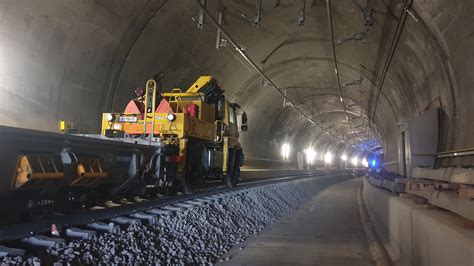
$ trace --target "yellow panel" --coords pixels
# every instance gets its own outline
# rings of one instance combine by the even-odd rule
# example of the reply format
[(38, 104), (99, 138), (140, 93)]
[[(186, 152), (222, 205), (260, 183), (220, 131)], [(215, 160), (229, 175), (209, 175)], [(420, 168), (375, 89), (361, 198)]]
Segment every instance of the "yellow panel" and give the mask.
[(77, 175), (72, 182), (72, 186), (88, 185), (92, 185), (97, 184), (103, 182), (104, 178), (108, 177), (107, 172), (103, 171), (98, 158), (79, 158), (79, 162), (77, 166)]
[(229, 138), (225, 137), (223, 139), (224, 144), (223, 147), (224, 156), (223, 161), (223, 170), (222, 168), (223, 173), (226, 173), (227, 171), (228, 161), (229, 157), (228, 150), (229, 152), (228, 139)]
[(14, 189), (21, 187), (25, 185), (31, 181), (41, 181), (36, 183), (36, 187), (41, 187), (42, 183), (41, 180), (47, 180), (64, 178), (64, 173), (57, 171), (52, 157), (47, 155), (23, 155), (18, 158), (18, 164), (14, 182), (12, 184)]
[(197, 81), (188, 88), (187, 92), (199, 92), (200, 89), (210, 81), (212, 80), (212, 76), (201, 76)]
[(179, 141), (179, 155), (183, 158), (181, 162), (179, 163), (178, 168), (178, 173), (179, 175), (183, 175), (185, 173), (186, 157), (186, 151), (187, 141), (189, 141), (185, 138), (181, 138)]
[(61, 120), (59, 122), (59, 131), (61, 132), (65, 132), (74, 128), (73, 123), (69, 121)]
[[(105, 135), (106, 128), (107, 129), (113, 129), (113, 122), (109, 122), (105, 117), (105, 116), (110, 113), (103, 113), (102, 118), (102, 123), (101, 134), (104, 135)], [(111, 113), (115, 115), (115, 117), (118, 117), (119, 114), (115, 113)]]
[(205, 121), (212, 122), (212, 124), (215, 120), (215, 105), (208, 104), (204, 103), (202, 103), (200, 107), (199, 114), (200, 112), (200, 118)]
[(63, 132), (67, 130), (66, 123), (66, 121), (62, 120), (60, 120), (59, 126), (59, 130)]
[(215, 139), (215, 128), (214, 123), (212, 123), (195, 118), (191, 117), (188, 117), (187, 124), (188, 124), (186, 128), (185, 127), (185, 132), (186, 136), (191, 136), (197, 138), (211, 141)]

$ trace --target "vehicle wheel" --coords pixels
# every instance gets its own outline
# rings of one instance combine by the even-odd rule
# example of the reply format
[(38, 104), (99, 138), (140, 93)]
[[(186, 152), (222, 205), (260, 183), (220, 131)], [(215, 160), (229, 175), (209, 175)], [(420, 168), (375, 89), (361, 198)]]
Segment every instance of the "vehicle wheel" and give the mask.
[(200, 164), (202, 158), (200, 157), (202, 153), (200, 149), (201, 148), (198, 143), (189, 142), (187, 145), (188, 150), (187, 154), (185, 171), (184, 176), (179, 176), (178, 179), (180, 183), (182, 190), (185, 194), (191, 194), (198, 189), (201, 185), (203, 181), (203, 172), (202, 168)]
[(178, 185), (176, 180), (171, 180), (166, 188), (163, 189), (158, 193), (164, 196), (171, 196), (176, 195), (179, 190), (179, 185)]
[(224, 184), (228, 187), (235, 187), (237, 184), (240, 177), (240, 166), (237, 158), (238, 154), (238, 150), (231, 150), (229, 153), (230, 157), (229, 158), (229, 167), (227, 173), (224, 177)]
[(240, 177), (240, 167), (235, 165), (231, 173), (229, 173), (224, 177), (225, 185), (228, 187), (235, 187), (237, 184)]
[(48, 211), (46, 208), (31, 208), (33, 209), (29, 209), (25, 212), (21, 214), (21, 216), (22, 220), (27, 221), (37, 221), (43, 219), (47, 217)]
[(199, 188), (202, 182), (202, 176), (200, 175), (200, 171), (195, 171), (189, 170), (191, 171), (186, 171), (185, 175), (178, 178), (180, 182), (182, 190), (183, 193), (187, 194), (191, 194)]

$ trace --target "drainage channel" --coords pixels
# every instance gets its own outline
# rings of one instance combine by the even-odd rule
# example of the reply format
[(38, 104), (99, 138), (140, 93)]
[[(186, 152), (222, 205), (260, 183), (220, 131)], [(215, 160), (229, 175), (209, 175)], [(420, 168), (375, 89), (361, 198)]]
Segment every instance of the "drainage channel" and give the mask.
[[(81, 263), (94, 263), (97, 251), (84, 255), (84, 251), (77, 251), (77, 243), (87, 243), (96, 239), (106, 247), (107, 239), (113, 239), (118, 236), (125, 237), (131, 232), (140, 234), (144, 234), (158, 230), (166, 230), (171, 224), (188, 223), (181, 221), (177, 223), (171, 220), (185, 213), (199, 211), (190, 222), (197, 221), (205, 224), (213, 221), (202, 221), (199, 212), (208, 211), (215, 212), (221, 208), (233, 208), (232, 205), (221, 205), (227, 199), (245, 198), (256, 189), (276, 189), (272, 186), (289, 182), (307, 179), (311, 177), (327, 175), (325, 172), (320, 174), (288, 176), (267, 180), (244, 183), (234, 188), (226, 188), (222, 187), (204, 191), (200, 191), (192, 195), (181, 195), (110, 208), (49, 219), (39, 222), (11, 226), (0, 229), (0, 237), (4, 245), (0, 246), (0, 256), (5, 257), (3, 262), (10, 263), (25, 262), (34, 264), (41, 257), (43, 262), (52, 258), (58, 258), (61, 253), (60, 261), (70, 261), (83, 254)], [(188, 254), (179, 246), (174, 245), (166, 250), (155, 251), (162, 257), (147, 256), (151, 260), (171, 263), (182, 262), (211, 262), (217, 258), (195, 254)], [(136, 256), (124, 260), (123, 257), (136, 252), (127, 252), (116, 257), (123, 259), (116, 263), (137, 262)], [(163, 244), (172, 240), (160, 239), (160, 247), (167, 246)], [(180, 236), (192, 244), (196, 240)], [(194, 232), (193, 236), (205, 234), (208, 232)], [(226, 249), (221, 246), (216, 248), (213, 252)], [(231, 239), (234, 244), (244, 239)], [(210, 213), (202, 217), (213, 217)], [(177, 249), (182, 253), (176, 255)], [(143, 244), (134, 243), (137, 247)], [(123, 247), (118, 250), (127, 251)], [(253, 217), (257, 222), (259, 217)], [(187, 228), (181, 228), (185, 233)], [(108, 242), (118, 242), (116, 239)], [(147, 263), (148, 261), (137, 261), (143, 263)], [(116, 250), (115, 246), (109, 250)], [(172, 231), (177, 229), (174, 226)], [(217, 237), (213, 242), (218, 241)]]

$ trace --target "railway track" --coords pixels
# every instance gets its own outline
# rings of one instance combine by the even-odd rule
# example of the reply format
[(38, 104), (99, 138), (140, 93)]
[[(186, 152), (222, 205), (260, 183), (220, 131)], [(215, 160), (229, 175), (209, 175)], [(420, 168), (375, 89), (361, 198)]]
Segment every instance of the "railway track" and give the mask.
[(152, 225), (157, 223), (159, 216), (173, 212), (215, 202), (229, 196), (243, 193), (250, 188), (311, 177), (349, 173), (345, 171), (330, 172), (326, 171), (319, 171), (295, 175), (286, 175), (275, 178), (263, 177), (258, 180), (253, 179), (245, 180), (236, 187), (232, 188), (221, 186), (216, 186), (198, 191), (190, 195), (182, 194), (168, 197), (164, 197), (138, 202), (126, 202), (122, 204), (114, 204), (108, 207), (102, 207), (87, 211), (68, 215), (58, 215), (44, 220), (4, 226), (0, 227), (0, 256), (23, 256), (29, 252), (39, 249), (58, 248), (66, 245), (70, 240), (79, 239), (90, 239), (99, 234), (108, 233), (116, 234), (128, 226), (146, 224)]

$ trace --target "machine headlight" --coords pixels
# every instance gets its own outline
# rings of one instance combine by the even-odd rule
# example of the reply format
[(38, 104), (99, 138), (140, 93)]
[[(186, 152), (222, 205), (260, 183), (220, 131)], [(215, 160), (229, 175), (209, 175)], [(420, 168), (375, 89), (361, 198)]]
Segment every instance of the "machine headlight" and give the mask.
[(105, 116), (106, 120), (110, 122), (114, 121), (115, 117), (113, 114), (109, 113), (108, 112)]
[(122, 130), (122, 125), (120, 124), (114, 124), (113, 127), (114, 130)]
[(169, 121), (172, 122), (176, 120), (176, 115), (172, 113), (168, 113), (167, 116), (166, 116)]

